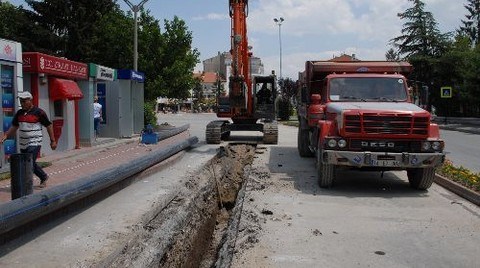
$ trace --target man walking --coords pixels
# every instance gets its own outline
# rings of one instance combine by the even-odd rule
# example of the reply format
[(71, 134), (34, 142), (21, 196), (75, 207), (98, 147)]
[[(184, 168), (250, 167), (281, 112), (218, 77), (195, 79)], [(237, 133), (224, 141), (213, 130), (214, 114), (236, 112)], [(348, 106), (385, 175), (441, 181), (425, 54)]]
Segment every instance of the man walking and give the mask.
[(98, 135), (100, 121), (101, 123), (103, 119), (102, 116), (102, 106), (99, 102), (98, 104), (98, 96), (95, 96), (94, 99), (93, 109), (94, 121), (94, 135), (96, 141)]
[(42, 109), (34, 106), (32, 100), (33, 98), (30, 92), (19, 92), (18, 95), (21, 105), (21, 109), (14, 115), (11, 126), (1, 139), (2, 144), (10, 135), (14, 135), (18, 129), (20, 129), (19, 136), (19, 145), (21, 153), (30, 153), (34, 155), (32, 156), (33, 162), (33, 172), (41, 180), (40, 188), (44, 188), (48, 179), (48, 176), (41, 167), (37, 165), (36, 160), (41, 148), (42, 140), (42, 126), (46, 127), (50, 140), (50, 145), (53, 151), (57, 148), (57, 144), (54, 138), (53, 127), (46, 114)]

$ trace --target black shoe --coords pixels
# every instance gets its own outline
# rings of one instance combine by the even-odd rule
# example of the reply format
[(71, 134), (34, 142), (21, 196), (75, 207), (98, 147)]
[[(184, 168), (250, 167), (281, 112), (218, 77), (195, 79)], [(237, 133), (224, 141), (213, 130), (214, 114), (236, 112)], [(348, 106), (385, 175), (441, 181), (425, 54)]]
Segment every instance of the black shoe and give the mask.
[(41, 182), (39, 186), (39, 188), (43, 188), (47, 187), (48, 176), (45, 180), (41, 180)]

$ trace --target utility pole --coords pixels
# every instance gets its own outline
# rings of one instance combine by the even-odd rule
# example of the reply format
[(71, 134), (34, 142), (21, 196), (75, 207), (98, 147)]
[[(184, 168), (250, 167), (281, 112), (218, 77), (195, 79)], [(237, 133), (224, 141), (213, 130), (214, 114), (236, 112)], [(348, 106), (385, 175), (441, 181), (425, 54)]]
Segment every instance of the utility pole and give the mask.
[(279, 69), (280, 75), (280, 79), (282, 79), (282, 45), (281, 32), (281, 28), (283, 21), (284, 23), (284, 18), (282, 17), (278, 18), (275, 18), (273, 19), (275, 23), (279, 26), (279, 42), (280, 60), (280, 65)]
[(125, 3), (129, 6), (132, 11), (134, 15), (134, 52), (133, 50), (134, 56), (134, 70), (138, 72), (138, 29), (137, 14), (143, 6), (148, 0), (142, 0), (138, 5), (134, 5), (128, 0), (124, 0)]

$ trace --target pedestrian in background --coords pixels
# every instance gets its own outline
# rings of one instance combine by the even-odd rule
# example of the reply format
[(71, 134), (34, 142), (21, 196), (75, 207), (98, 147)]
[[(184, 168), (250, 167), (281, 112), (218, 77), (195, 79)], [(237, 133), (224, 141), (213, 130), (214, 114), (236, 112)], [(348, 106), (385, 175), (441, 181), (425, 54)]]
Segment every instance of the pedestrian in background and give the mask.
[(43, 188), (47, 186), (48, 175), (43, 170), (37, 163), (36, 161), (40, 151), (43, 137), (42, 130), (42, 126), (46, 127), (50, 140), (50, 146), (53, 151), (57, 148), (57, 143), (54, 137), (53, 127), (44, 110), (34, 106), (32, 100), (33, 98), (30, 92), (21, 92), (17, 94), (21, 104), (21, 109), (14, 115), (11, 126), (3, 136), (1, 140), (1, 144), (10, 136), (15, 134), (18, 129), (20, 129), (19, 136), (19, 145), (21, 153), (29, 153), (33, 154), (32, 158), (33, 162), (33, 172), (41, 180), (40, 188)]
[(98, 103), (98, 96), (95, 96), (94, 99), (93, 109), (94, 123), (94, 130), (95, 140), (97, 139), (98, 135), (98, 131), (100, 122), (103, 121), (102, 114), (102, 105)]

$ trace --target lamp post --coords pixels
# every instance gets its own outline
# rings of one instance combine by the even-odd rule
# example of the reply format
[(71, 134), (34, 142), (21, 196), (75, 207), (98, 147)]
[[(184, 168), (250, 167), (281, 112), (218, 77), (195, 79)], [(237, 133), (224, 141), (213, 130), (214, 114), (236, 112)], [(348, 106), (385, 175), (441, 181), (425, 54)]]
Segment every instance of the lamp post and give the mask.
[(142, 0), (138, 5), (134, 5), (128, 0), (124, 0), (124, 1), (130, 8), (134, 14), (134, 70), (137, 71), (138, 69), (138, 29), (137, 14), (138, 12), (148, 0)]
[(279, 29), (279, 42), (280, 60), (280, 64), (279, 69), (280, 75), (280, 79), (282, 79), (282, 49), (281, 32), (281, 28), (283, 21), (284, 23), (284, 18), (282, 17), (278, 18), (275, 18), (273, 19), (276, 24), (278, 25)]

